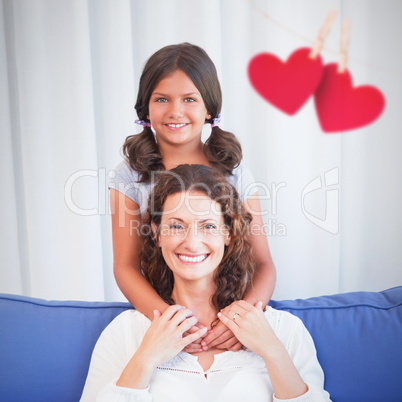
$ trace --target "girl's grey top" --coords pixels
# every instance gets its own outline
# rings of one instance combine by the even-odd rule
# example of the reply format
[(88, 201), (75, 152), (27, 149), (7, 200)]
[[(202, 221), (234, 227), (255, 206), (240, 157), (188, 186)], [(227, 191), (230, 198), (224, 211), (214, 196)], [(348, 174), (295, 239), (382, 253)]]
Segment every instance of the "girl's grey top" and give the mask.
[[(139, 206), (141, 216), (143, 216), (147, 210), (148, 200), (151, 191), (154, 186), (156, 177), (160, 173), (156, 171), (154, 175), (151, 174), (151, 180), (147, 183), (139, 183), (139, 173), (131, 168), (127, 161), (124, 160), (120, 163), (119, 163), (113, 171), (109, 173), (109, 177), (113, 176), (109, 183), (109, 188), (112, 188), (122, 193), (132, 200)], [(227, 177), (228, 181), (234, 186), (240, 195), (242, 202), (258, 191), (258, 187), (249, 169), (241, 162), (240, 165), (233, 170), (232, 175)]]

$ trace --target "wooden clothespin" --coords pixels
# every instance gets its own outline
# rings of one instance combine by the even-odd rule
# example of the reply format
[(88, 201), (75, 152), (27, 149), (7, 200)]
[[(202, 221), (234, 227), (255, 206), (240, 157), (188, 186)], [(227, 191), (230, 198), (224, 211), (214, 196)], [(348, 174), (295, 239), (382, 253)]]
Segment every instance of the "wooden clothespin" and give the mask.
[(321, 51), (324, 46), (325, 40), (330, 30), (337, 15), (338, 11), (335, 9), (331, 9), (328, 13), (324, 22), (320, 30), (316, 41), (309, 56), (311, 59), (315, 59), (317, 56)]
[(342, 27), (340, 43), (340, 53), (338, 67), (338, 73), (344, 73), (346, 69), (347, 65), (348, 57), (348, 48), (350, 36), (350, 21), (349, 19), (345, 19), (344, 21), (343, 19)]

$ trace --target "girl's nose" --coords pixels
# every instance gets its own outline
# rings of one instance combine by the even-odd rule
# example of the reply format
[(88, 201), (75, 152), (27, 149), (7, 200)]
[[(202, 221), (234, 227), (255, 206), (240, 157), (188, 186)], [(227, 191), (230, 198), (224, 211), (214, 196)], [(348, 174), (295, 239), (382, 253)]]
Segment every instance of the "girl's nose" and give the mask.
[(171, 118), (176, 119), (181, 118), (183, 115), (183, 104), (182, 106), (181, 102), (172, 102), (171, 105), (169, 112)]

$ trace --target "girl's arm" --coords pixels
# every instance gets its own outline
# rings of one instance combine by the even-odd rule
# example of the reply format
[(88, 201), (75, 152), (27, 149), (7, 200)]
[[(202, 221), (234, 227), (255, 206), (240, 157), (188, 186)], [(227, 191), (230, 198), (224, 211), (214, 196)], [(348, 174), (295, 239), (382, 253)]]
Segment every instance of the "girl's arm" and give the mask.
[[(270, 252), (261, 214), (260, 202), (257, 192), (245, 200), (243, 204), (245, 208), (253, 217), (251, 224), (250, 222), (248, 237), (252, 245), (252, 252), (256, 262), (256, 272), (251, 288), (245, 296), (244, 300), (253, 305), (258, 301), (262, 301), (266, 305), (267, 305), (273, 293), (276, 281), (276, 270)], [(231, 331), (221, 322), (205, 337), (202, 343), (204, 350), (213, 347), (235, 351), (239, 350), (242, 346)]]
[(140, 268), (139, 254), (140, 250), (140, 217), (139, 206), (129, 198), (120, 192), (114, 189), (110, 189), (110, 201), (112, 220), (113, 251), (114, 259), (113, 265), (115, 278), (120, 289), (132, 305), (151, 320), (153, 316), (154, 309), (164, 312), (168, 306), (161, 298), (141, 273)]
[(267, 305), (272, 296), (275, 287), (276, 279), (276, 270), (271, 255), (262, 217), (259, 197), (257, 192), (245, 200), (243, 205), (253, 218), (249, 228), (250, 233), (247, 235), (252, 245), (252, 252), (256, 262), (256, 271), (253, 283), (251, 288), (243, 299), (253, 305), (258, 301), (263, 302), (264, 306)]

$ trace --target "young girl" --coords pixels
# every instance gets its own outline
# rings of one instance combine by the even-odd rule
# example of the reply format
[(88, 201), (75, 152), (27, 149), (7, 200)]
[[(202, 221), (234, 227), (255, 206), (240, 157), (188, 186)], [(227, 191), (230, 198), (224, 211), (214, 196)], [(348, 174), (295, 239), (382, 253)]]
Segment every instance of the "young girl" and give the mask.
[[(240, 198), (235, 189), (227, 184), (225, 178), (210, 167), (199, 165), (181, 165), (174, 169), (175, 176), (164, 172), (154, 187), (143, 232), (144, 240), (140, 257), (145, 277), (161, 297), (170, 305), (163, 314), (155, 309), (152, 323), (139, 311), (129, 310), (121, 314), (105, 329), (95, 346), (81, 402), (93, 401), (160, 402), (242, 401), (265, 402), (270, 401), (329, 402), (329, 394), (323, 389), (324, 375), (318, 361), (313, 341), (301, 320), (289, 313), (268, 307), (264, 313), (261, 301), (253, 305), (241, 300), (249, 287), (255, 271), (249, 243), (243, 234), (252, 217), (242, 207)], [(205, 327), (192, 334), (185, 333), (199, 321), (213, 325), (218, 321), (229, 327), (247, 349), (234, 352), (215, 348), (192, 354), (183, 352), (184, 347), (204, 334)]]
[[(164, 47), (151, 56), (145, 66), (140, 80), (137, 101), (135, 107), (139, 118), (138, 123), (144, 126), (143, 132), (126, 138), (123, 149), (126, 160), (120, 163), (115, 170), (116, 175), (110, 185), (114, 262), (114, 272), (117, 283), (123, 293), (135, 308), (151, 319), (155, 309), (164, 312), (168, 307), (146, 280), (141, 271), (139, 259), (139, 233), (141, 216), (145, 213), (149, 195), (158, 172), (169, 170), (181, 164), (201, 164), (213, 167), (225, 175), (240, 193), (243, 204), (253, 217), (248, 237), (253, 247), (253, 255), (257, 263), (257, 270), (251, 290), (245, 295), (244, 300), (254, 305), (260, 299), (265, 305), (271, 297), (275, 286), (276, 272), (270, 253), (261, 215), (258, 194), (251, 192), (253, 177), (241, 162), (242, 156), (241, 146), (234, 135), (218, 128), (222, 100), (220, 86), (214, 64), (204, 50), (194, 45), (184, 43)], [(222, 322), (213, 329), (203, 338), (187, 347), (186, 351), (206, 350), (211, 347), (233, 350), (238, 350), (242, 345)], [(212, 128), (210, 136), (204, 145), (201, 139), (202, 130), (204, 123), (210, 123)]]

